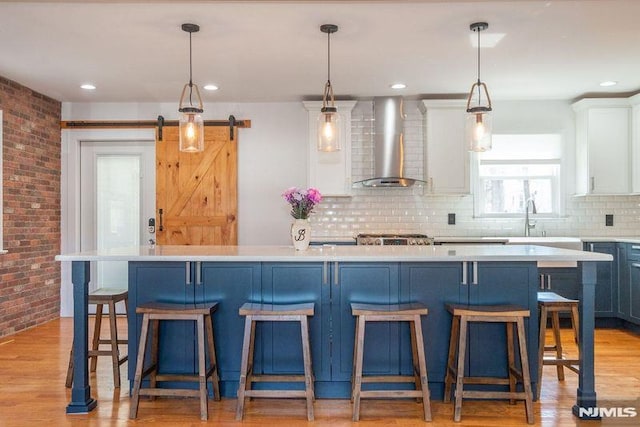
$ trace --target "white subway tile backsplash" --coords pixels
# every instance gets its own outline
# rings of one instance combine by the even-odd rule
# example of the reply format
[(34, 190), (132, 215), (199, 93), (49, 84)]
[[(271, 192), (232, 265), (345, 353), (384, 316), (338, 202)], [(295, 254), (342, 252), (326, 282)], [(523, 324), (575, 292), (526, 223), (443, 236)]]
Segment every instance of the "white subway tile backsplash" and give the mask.
[[(423, 233), (434, 236), (521, 236), (524, 229), (524, 219), (503, 219), (473, 218), (473, 197), (469, 195), (432, 195), (419, 185), (406, 189), (392, 188), (386, 189), (356, 188), (352, 189), (352, 197), (326, 198), (315, 208), (312, 217), (314, 237), (349, 237), (362, 232), (375, 233)], [(537, 222), (532, 234), (538, 236), (544, 231), (547, 236), (640, 236), (640, 196), (581, 196), (566, 199), (565, 218), (535, 218)], [(372, 177), (373, 171), (373, 126), (371, 101), (360, 101), (352, 112), (352, 179), (356, 181)], [(423, 118), (417, 107), (418, 101), (405, 101), (405, 175), (414, 178), (423, 179)], [(604, 214), (614, 214), (614, 226), (605, 226)], [(456, 225), (447, 224), (447, 213), (456, 213)]]

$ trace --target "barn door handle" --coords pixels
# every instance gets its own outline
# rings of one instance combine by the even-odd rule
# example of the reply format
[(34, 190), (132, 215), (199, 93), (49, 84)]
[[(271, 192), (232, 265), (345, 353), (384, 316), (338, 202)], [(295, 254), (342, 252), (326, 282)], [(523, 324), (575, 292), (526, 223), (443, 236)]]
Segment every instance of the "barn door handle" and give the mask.
[(161, 207), (159, 210), (159, 231), (163, 231), (163, 210)]
[(230, 140), (234, 140), (234, 128), (236, 125), (236, 120), (234, 116), (232, 115), (230, 115), (228, 121), (229, 119), (229, 124)]

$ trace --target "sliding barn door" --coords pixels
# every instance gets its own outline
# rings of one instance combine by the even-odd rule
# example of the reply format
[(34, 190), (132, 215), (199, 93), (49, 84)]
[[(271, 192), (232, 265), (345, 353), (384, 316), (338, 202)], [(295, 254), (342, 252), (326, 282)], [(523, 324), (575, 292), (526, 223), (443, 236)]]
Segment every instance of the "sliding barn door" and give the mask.
[(179, 151), (178, 126), (164, 126), (162, 130), (162, 140), (156, 140), (156, 217), (157, 245), (237, 245), (237, 129), (234, 129), (235, 140), (230, 139), (229, 127), (221, 126), (205, 126), (205, 150), (201, 153), (183, 153)]

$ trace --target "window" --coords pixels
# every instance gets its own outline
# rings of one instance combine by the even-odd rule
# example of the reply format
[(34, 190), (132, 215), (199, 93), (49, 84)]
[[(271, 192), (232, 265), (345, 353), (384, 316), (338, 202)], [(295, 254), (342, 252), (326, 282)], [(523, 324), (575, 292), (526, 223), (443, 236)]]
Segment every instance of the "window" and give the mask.
[(562, 137), (557, 134), (538, 134), (536, 135), (493, 135), (493, 150), (478, 154), (475, 171), (474, 212), (476, 216), (489, 217), (519, 217), (523, 215), (527, 206), (539, 215), (560, 216), (560, 188), (562, 145)]

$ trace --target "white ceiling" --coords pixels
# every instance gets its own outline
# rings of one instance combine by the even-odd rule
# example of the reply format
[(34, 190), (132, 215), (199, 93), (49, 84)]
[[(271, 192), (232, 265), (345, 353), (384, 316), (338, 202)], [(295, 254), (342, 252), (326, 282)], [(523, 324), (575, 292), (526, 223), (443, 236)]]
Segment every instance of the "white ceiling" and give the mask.
[[(484, 19), (490, 26), (481, 37), (500, 32), (506, 35), (494, 48), (482, 48), (482, 77), (494, 99), (572, 99), (591, 93), (640, 91), (640, 0), (528, 0), (506, 1), (502, 0), (346, 1), (121, 1), (67, 2), (0, 1), (0, 74), (60, 101), (149, 102), (176, 102), (188, 77), (188, 35), (179, 28), (185, 21), (201, 25), (201, 31), (193, 35), (194, 82), (201, 87), (210, 82), (219, 85), (221, 90), (203, 93), (204, 102), (242, 102), (285, 101), (320, 98), (326, 78), (327, 36), (318, 30), (322, 23), (335, 23), (341, 28), (332, 37), (332, 82), (338, 98), (359, 98), (395, 94), (418, 96), (466, 93), (476, 78), (476, 49), (471, 46), (469, 24)], [(92, 92), (82, 91), (79, 85), (90, 81), (98, 87)], [(601, 88), (598, 83), (607, 79), (620, 82), (612, 88)], [(399, 91), (388, 88), (394, 82), (405, 82), (409, 87)]]

